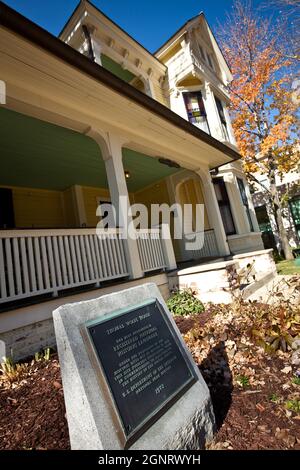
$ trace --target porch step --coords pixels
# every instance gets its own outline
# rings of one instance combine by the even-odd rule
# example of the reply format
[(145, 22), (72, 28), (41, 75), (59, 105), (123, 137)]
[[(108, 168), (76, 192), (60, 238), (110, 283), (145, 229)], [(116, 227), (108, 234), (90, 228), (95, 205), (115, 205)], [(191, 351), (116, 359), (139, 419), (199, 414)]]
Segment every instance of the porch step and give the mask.
[(247, 270), (249, 265), (253, 265), (255, 274), (255, 280), (251, 282), (248, 281), (248, 275), (245, 279), (245, 285), (240, 287), (244, 298), (247, 299), (275, 278), (277, 274), (275, 263), (269, 250), (264, 250), (257, 252), (252, 252), (241, 255), (230, 257), (226, 259), (222, 258), (215, 259), (204, 263), (195, 263), (189, 266), (185, 265), (178, 269), (168, 273), (170, 292), (178, 288), (183, 289), (190, 288), (197, 292), (197, 296), (205, 303), (209, 302), (218, 303), (231, 303), (235, 297), (235, 293), (232, 284), (233, 280), (237, 274)]
[[(265, 291), (267, 288), (269, 283), (275, 279), (277, 275), (273, 272), (267, 274), (263, 277), (247, 286), (243, 289), (243, 296), (244, 300), (256, 300), (259, 296), (257, 295), (259, 290), (263, 289)], [(253, 295), (254, 297), (255, 298), (250, 299)]]
[[(203, 260), (193, 260), (181, 262), (180, 261), (177, 265), (177, 269), (169, 271), (168, 272), (168, 276), (173, 276), (191, 268), (192, 268), (193, 273), (196, 267), (197, 270), (199, 267), (199, 271), (205, 270), (206, 265), (210, 265), (212, 264), (213, 263), (220, 263), (226, 260), (225, 259), (224, 257), (214, 257)], [(209, 269), (211, 269), (211, 266), (209, 266), (208, 270)]]

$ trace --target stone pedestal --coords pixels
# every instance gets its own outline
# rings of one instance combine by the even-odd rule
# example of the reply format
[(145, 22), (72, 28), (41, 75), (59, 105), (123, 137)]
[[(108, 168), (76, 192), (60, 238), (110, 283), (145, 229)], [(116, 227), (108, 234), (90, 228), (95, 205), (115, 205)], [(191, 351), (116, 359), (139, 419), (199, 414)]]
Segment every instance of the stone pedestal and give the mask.
[[(72, 449), (89, 449), (102, 450), (123, 449), (117, 434), (116, 425), (108, 405), (108, 399), (100, 385), (96, 370), (93, 366), (80, 330), (80, 326), (85, 323), (124, 308), (127, 308), (156, 297), (163, 308), (167, 308), (156, 284), (143, 284), (143, 285), (108, 295), (89, 301), (64, 305), (53, 312), (55, 330), (62, 375), (63, 386), (71, 444)], [(209, 391), (198, 369), (186, 347), (177, 328), (169, 312), (166, 312), (171, 323), (172, 330), (185, 350), (197, 379), (185, 393), (149, 428), (132, 444), (131, 449), (153, 450), (168, 449), (201, 449), (213, 436), (215, 419)]]

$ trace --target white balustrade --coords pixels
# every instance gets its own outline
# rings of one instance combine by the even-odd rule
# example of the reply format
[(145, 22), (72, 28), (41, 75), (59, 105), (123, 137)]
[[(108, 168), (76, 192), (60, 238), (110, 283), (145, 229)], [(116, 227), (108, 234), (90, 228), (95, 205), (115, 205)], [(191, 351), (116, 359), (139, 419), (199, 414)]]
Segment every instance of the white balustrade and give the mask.
[(93, 229), (74, 229), (68, 230), (57, 229), (53, 230), (10, 230), (0, 231), (0, 303), (12, 301), (39, 295), (50, 293), (57, 295), (59, 291), (87, 285), (99, 286), (102, 281), (110, 280), (128, 276), (128, 270), (125, 258), (123, 242), (117, 230), (113, 232), (105, 232), (98, 237)]
[(190, 249), (185, 251), (186, 259), (197, 259), (215, 257), (219, 256), (219, 252), (214, 231), (213, 229), (209, 229), (202, 232), (193, 233), (189, 234), (185, 234), (185, 243), (192, 243), (194, 246)]
[(154, 228), (150, 229), (142, 229), (137, 232), (137, 237), (138, 247), (142, 268), (144, 272), (147, 272), (165, 268), (166, 266), (163, 250), (161, 238), (161, 232), (159, 228)]

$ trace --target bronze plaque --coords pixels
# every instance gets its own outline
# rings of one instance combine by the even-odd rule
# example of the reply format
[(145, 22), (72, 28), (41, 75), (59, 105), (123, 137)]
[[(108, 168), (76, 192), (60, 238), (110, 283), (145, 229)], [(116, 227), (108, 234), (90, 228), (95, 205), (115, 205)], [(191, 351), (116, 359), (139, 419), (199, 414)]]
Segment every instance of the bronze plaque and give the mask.
[(90, 322), (85, 325), (86, 336), (92, 344), (92, 350), (100, 367), (101, 376), (105, 378), (112, 399), (113, 409), (118, 418), (119, 423), (123, 433), (122, 441), (126, 448), (135, 440), (177, 400), (197, 379), (194, 368), (181, 343), (164, 309), (157, 299), (153, 299), (143, 304), (113, 313)]

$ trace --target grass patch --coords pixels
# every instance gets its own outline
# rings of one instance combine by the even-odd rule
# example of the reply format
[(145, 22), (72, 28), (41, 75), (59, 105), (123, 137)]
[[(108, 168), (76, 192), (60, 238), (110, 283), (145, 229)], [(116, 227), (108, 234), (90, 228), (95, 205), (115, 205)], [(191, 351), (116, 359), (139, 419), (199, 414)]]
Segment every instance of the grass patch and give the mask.
[(285, 260), (281, 261), (276, 264), (278, 274), (285, 275), (289, 275), (300, 274), (300, 258), (297, 258), (293, 260)]

